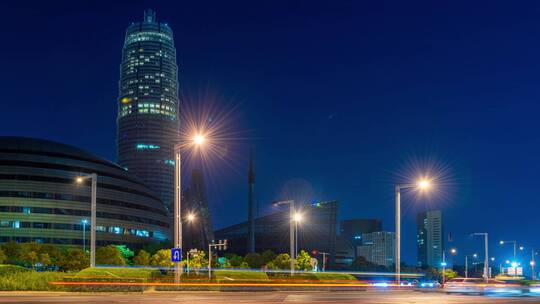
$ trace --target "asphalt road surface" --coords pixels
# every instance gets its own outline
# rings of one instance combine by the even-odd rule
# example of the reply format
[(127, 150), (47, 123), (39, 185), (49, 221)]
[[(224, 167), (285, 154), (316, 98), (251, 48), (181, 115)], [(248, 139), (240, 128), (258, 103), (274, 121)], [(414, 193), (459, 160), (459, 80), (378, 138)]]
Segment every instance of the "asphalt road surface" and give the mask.
[(203, 303), (207, 304), (246, 303), (338, 303), (342, 304), (353, 303), (412, 303), (429, 303), (442, 304), (465, 303), (540, 303), (540, 298), (530, 297), (516, 297), (512, 298), (463, 295), (450, 295), (435, 292), (427, 293), (408, 291), (370, 291), (344, 292), (203, 292), (161, 293), (87, 294), (49, 293), (26, 293), (22, 294), (0, 293), (0, 303), (75, 303), (79, 304), (86, 303), (139, 303), (143, 304), (158, 303), (179, 303), (196, 304)]

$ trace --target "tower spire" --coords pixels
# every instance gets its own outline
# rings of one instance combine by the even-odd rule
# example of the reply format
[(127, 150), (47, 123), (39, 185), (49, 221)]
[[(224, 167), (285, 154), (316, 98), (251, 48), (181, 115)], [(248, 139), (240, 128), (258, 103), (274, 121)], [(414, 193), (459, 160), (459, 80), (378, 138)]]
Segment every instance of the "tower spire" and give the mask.
[(254, 153), (253, 148), (250, 151), (249, 165), (248, 172), (248, 245), (248, 252), (253, 253), (255, 252), (255, 231), (254, 208), (254, 196), (255, 174), (253, 160)]
[(156, 21), (156, 13), (155, 11), (151, 9), (147, 9), (144, 13), (144, 22), (151, 23), (155, 23)]

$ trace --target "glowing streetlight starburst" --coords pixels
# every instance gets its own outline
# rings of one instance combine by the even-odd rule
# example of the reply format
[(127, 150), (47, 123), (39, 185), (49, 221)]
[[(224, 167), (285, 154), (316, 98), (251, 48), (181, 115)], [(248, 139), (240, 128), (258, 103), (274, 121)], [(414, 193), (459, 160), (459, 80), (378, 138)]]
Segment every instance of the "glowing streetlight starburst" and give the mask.
[(200, 134), (196, 134), (193, 138), (193, 142), (197, 145), (199, 146), (205, 143), (205, 136)]
[(298, 213), (294, 214), (294, 221), (297, 222), (301, 222), (303, 218), (302, 214)]
[(423, 179), (419, 180), (417, 184), (418, 186), (421, 190), (425, 190), (429, 188), (431, 185), (430, 181), (426, 179)]

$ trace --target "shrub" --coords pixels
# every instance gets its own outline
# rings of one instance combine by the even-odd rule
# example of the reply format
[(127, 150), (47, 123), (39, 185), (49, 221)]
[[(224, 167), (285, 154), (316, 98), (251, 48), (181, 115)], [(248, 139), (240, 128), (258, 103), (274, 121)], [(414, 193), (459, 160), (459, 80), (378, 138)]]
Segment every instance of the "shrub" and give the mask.
[(314, 268), (311, 265), (311, 258), (312, 258), (306, 251), (302, 250), (301, 250), (296, 260), (296, 268), (300, 270), (309, 271), (307, 270), (311, 270)]
[(96, 264), (109, 265), (125, 265), (125, 261), (121, 253), (116, 246), (112, 245), (109, 245), (104, 247), (100, 247), (96, 252)]
[(137, 265), (146, 266), (151, 264), (151, 256), (148, 252), (144, 250), (140, 250), (136, 256), (133, 259), (134, 264)]
[(0, 247), (0, 264), (4, 264), (7, 260), (7, 257), (3, 250)]
[(289, 254), (285, 253), (284, 253), (277, 255), (275, 259), (270, 263), (269, 263), (268, 267), (272, 266), (276, 268), (277, 269), (290, 269), (291, 258), (290, 258)]
[(253, 269), (258, 269), (262, 267), (263, 264), (264, 266), (264, 262), (261, 255), (258, 253), (249, 253), (244, 257), (244, 261)]
[(80, 249), (68, 249), (66, 253), (62, 256), (58, 262), (58, 266), (64, 271), (79, 271), (89, 266), (89, 257)]
[(169, 249), (162, 249), (158, 251), (152, 257), (152, 259), (151, 264), (155, 266), (169, 268), (174, 266), (174, 264), (171, 260), (171, 250)]

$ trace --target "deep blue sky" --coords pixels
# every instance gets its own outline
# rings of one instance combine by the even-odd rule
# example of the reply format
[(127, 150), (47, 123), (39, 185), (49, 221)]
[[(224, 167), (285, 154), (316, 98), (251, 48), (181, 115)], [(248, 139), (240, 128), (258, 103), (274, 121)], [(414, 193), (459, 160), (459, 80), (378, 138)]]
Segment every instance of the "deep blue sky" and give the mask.
[[(491, 240), (512, 239), (540, 248), (539, 234), (540, 138), (537, 115), (540, 111), (540, 4), (534, 1), (428, 1), (424, 2), (384, 1), (268, 1), (261, 3), (250, 1), (52, 1), (2, 1), (0, 24), (0, 85), (1, 91), (0, 134), (40, 137), (76, 145), (109, 159), (115, 160), (116, 108), (120, 60), (125, 28), (133, 21), (141, 20), (144, 8), (154, 8), (162, 21), (168, 22), (175, 32), (182, 91), (192, 96), (217, 96), (215, 104), (226, 111), (234, 107), (235, 115), (230, 124), (242, 137), (230, 145), (231, 156), (226, 165), (215, 161), (208, 182), (214, 226), (221, 227), (245, 219), (247, 154), (249, 145), (256, 146), (257, 196), (262, 203), (294, 195), (308, 200), (335, 199), (340, 203), (340, 218), (381, 217), (387, 230), (393, 230), (393, 183), (417, 176), (415, 169), (431, 165), (445, 168), (443, 194), (417, 200), (410, 195), (403, 199), (403, 249), (406, 261), (415, 262), (415, 213), (427, 207), (443, 209), (447, 230), (452, 232), (460, 253), (479, 251), (481, 240), (465, 237), (472, 231), (489, 231)], [(507, 259), (511, 248), (501, 249), (493, 242), (491, 247), (498, 259)]]

